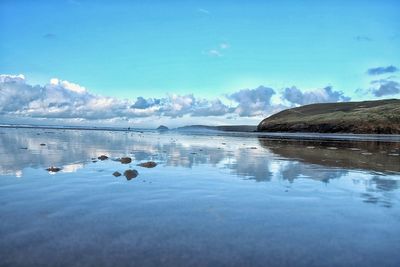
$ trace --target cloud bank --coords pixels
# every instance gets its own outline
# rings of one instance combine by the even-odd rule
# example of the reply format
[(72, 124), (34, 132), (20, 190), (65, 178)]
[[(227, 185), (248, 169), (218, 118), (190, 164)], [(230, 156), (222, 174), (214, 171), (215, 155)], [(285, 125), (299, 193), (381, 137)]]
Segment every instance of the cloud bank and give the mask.
[[(0, 75), (0, 116), (5, 117), (51, 119), (70, 119), (90, 121), (95, 120), (106, 120), (119, 119), (124, 120), (154, 118), (170, 119), (183, 118), (205, 118), (211, 116), (215, 118), (263, 118), (273, 113), (292, 106), (322, 102), (337, 102), (350, 100), (343, 92), (334, 90), (330, 87), (303, 92), (296, 87), (287, 88), (282, 91), (263, 86), (252, 89), (243, 89), (213, 100), (196, 97), (192, 94), (182, 95), (172, 94), (159, 98), (146, 98), (139, 96), (132, 100), (101, 96), (89, 92), (86, 88), (75, 83), (54, 78), (44, 85), (32, 85), (28, 83), (23, 75)], [(383, 94), (386, 89), (382, 89), (378, 94)], [(274, 96), (279, 102), (273, 101)]]
[(284, 89), (282, 97), (289, 102), (294, 104), (303, 105), (315, 103), (341, 102), (350, 100), (350, 97), (345, 96), (343, 92), (339, 91), (334, 91), (332, 87), (330, 86), (317, 90), (304, 92), (300, 91), (297, 87), (293, 87)]

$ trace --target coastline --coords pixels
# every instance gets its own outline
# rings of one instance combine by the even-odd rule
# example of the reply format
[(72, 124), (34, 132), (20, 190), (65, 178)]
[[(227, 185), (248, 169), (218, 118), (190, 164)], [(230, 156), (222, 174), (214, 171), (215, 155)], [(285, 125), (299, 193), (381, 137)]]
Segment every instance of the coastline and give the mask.
[[(218, 135), (242, 137), (256, 137), (274, 140), (318, 140), (325, 141), (323, 140), (336, 141), (349, 141), (366, 142), (370, 141), (389, 142), (400, 142), (400, 134), (365, 134), (343, 133), (321, 133), (299, 132), (265, 132), (231, 131), (227, 131), (212, 129), (195, 129), (187, 130), (171, 129), (162, 133), (164, 134), (169, 132), (173, 133), (177, 133), (186, 135), (190, 134), (197, 135)], [(159, 132), (155, 129), (130, 128), (114, 127), (92, 127), (84, 126), (80, 127), (76, 126), (47, 126), (43, 125), (39, 126), (33, 125), (0, 125), (0, 128), (31, 129), (56, 130), (62, 130), (107, 131), (134, 132)]]

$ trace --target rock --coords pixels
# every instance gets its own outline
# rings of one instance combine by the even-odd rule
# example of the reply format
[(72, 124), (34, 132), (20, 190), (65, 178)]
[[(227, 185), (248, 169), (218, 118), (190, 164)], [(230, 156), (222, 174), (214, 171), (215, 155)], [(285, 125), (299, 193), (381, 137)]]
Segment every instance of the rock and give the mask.
[(125, 176), (127, 180), (130, 180), (138, 176), (138, 172), (137, 170), (133, 170), (129, 169), (124, 172), (124, 176)]
[(61, 170), (61, 168), (52, 166), (46, 169), (46, 170), (50, 172), (57, 172)]
[(138, 164), (138, 166), (144, 167), (147, 168), (153, 168), (157, 166), (157, 163), (152, 161), (147, 161), (149, 162), (146, 162)]
[(121, 157), (119, 161), (123, 164), (127, 164), (132, 162), (132, 159), (129, 157)]
[(104, 155), (102, 155), (98, 157), (98, 159), (103, 161), (104, 160), (108, 159), (108, 156)]
[(113, 173), (113, 176), (118, 177), (122, 175), (120, 172), (116, 171)]
[(161, 125), (156, 129), (159, 131), (165, 131), (169, 130), (169, 128), (163, 125)]

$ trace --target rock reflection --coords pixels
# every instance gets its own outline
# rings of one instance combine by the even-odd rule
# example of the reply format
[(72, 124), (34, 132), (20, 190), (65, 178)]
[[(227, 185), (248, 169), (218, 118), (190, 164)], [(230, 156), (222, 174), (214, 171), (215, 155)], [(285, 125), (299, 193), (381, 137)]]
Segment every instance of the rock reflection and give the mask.
[[(373, 176), (366, 181), (361, 179), (354, 179), (353, 183), (358, 184), (364, 181), (366, 192), (359, 194), (365, 203), (374, 204), (389, 208), (393, 205), (391, 196), (387, 193), (399, 189), (400, 181), (388, 178), (386, 174), (400, 173), (400, 158), (392, 155), (398, 153), (400, 147), (400, 143), (380, 142), (338, 142), (282, 140), (278, 141), (265, 138), (259, 138), (260, 145), (269, 151), (283, 158), (292, 159), (280, 169), (281, 179), (292, 182), (299, 177), (317, 180), (328, 183), (330, 179), (335, 179), (346, 175), (352, 169), (368, 170)], [(329, 167), (324, 169), (322, 166)]]
[(400, 143), (396, 142), (378, 142), (322, 141), (305, 141), (283, 140), (278, 141), (265, 138), (259, 138), (260, 145), (277, 155), (287, 158), (295, 159), (308, 164), (316, 164), (330, 167), (350, 169), (358, 169), (381, 172), (400, 172), (400, 157), (393, 155), (400, 150)]

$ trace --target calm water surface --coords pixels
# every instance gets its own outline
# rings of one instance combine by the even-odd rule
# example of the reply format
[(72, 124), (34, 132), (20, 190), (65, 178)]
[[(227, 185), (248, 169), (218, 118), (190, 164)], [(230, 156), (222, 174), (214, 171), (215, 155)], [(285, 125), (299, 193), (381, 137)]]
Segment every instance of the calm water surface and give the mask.
[[(76, 130), (4, 129), (0, 130), (0, 266), (400, 266), (400, 142), (315, 141), (277, 140), (258, 136), (245, 137), (219, 133), (191, 134), (144, 132), (123, 132)], [(116, 171), (122, 173), (128, 169), (136, 169), (140, 175), (128, 181), (124, 176), (115, 177), (111, 174)], [(154, 168), (144, 168), (136, 165), (151, 160), (159, 164)], [(122, 164), (116, 159), (127, 156), (132, 158), (131, 164)], [(53, 174), (45, 170), (50, 166), (61, 167), (61, 171)], [(109, 156), (108, 160), (100, 161), (96, 158), (103, 154)]]

